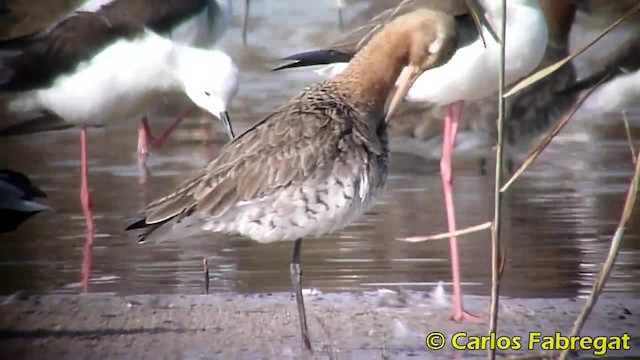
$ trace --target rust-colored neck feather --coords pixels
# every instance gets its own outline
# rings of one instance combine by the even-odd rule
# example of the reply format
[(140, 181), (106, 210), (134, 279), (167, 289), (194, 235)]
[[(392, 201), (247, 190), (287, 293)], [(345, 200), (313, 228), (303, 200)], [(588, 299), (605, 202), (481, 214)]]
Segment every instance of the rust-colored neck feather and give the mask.
[(347, 68), (330, 82), (339, 86), (344, 93), (370, 104), (383, 106), (390, 93), (393, 89), (396, 81), (402, 70), (408, 63), (411, 40), (410, 32), (405, 28), (390, 23), (364, 47), (354, 57)]

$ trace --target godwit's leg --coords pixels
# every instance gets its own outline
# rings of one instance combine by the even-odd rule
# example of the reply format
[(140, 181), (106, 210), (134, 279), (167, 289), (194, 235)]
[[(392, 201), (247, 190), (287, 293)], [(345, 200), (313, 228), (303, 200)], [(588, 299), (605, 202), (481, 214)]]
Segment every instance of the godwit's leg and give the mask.
[(210, 276), (207, 258), (205, 258), (207, 257), (203, 258), (203, 265), (204, 271), (203, 271), (205, 282), (204, 280), (205, 290), (205, 294), (209, 295), (210, 281)]
[(164, 142), (183, 120), (193, 112), (194, 107), (190, 107), (175, 118), (170, 124), (157, 138), (153, 136), (146, 115), (142, 118), (138, 133), (138, 152), (139, 156), (144, 156), (148, 154), (148, 146), (150, 145), (155, 148), (161, 147)]
[(88, 175), (87, 152), (87, 148), (86, 127), (81, 127), (81, 185), (80, 196), (87, 228), (87, 234), (83, 250), (83, 254), (81, 270), (81, 282), (82, 290), (85, 294), (88, 290), (88, 286), (92, 256), (91, 251), (93, 243), (94, 221), (93, 223), (92, 205), (88, 187)]
[(291, 279), (294, 289), (298, 310), (301, 334), (304, 348), (312, 353), (311, 343), (309, 339), (304, 302), (302, 293), (300, 263), (299, 265), (300, 250), (302, 239), (296, 239), (294, 246), (292, 260), (290, 266), (290, 273)]
[[(452, 156), (459, 119), (462, 112), (463, 102), (461, 101), (446, 105), (446, 111), (443, 138), (443, 146), (441, 162), (441, 176), (443, 188), (447, 215), (448, 229), (449, 232), (456, 231), (455, 210), (453, 200), (452, 177), (452, 170), (451, 168)], [(460, 278), (460, 270), (457, 239), (456, 237), (450, 237), (450, 245), (451, 261), (453, 284), (453, 311), (451, 317), (453, 321), (474, 320), (481, 320), (478, 317), (467, 312), (463, 308), (461, 283)]]

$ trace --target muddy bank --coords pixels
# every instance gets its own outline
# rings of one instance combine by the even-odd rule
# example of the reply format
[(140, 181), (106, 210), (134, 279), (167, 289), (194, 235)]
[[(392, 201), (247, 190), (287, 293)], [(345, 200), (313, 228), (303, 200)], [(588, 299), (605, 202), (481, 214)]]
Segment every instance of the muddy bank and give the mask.
[[(222, 294), (206, 295), (148, 295), (126, 296), (100, 295), (54, 295), (32, 296), (16, 295), (0, 299), (0, 350), (6, 359), (68, 359), (91, 358), (126, 359), (289, 359), (302, 358), (295, 302), (289, 293), (253, 295)], [(443, 297), (421, 292), (366, 292), (368, 293), (310, 294), (305, 296), (312, 341), (317, 353), (313, 358), (366, 359), (440, 358), (462, 358), (484, 356), (484, 351), (454, 351), (450, 345), (451, 335), (462, 330), (471, 335), (485, 335), (486, 324), (459, 324), (448, 321), (449, 306)], [(535, 330), (552, 336), (557, 330), (567, 335), (584, 299), (503, 299), (501, 303), (500, 335), (521, 336), (523, 349), (527, 348), (528, 333)], [(583, 333), (592, 336), (618, 336), (628, 332), (631, 350), (606, 353), (610, 355), (640, 356), (640, 299), (605, 298), (600, 300)], [(443, 350), (435, 351), (425, 348), (425, 335), (435, 331), (444, 333), (448, 340)], [(474, 313), (487, 316), (488, 298), (467, 296), (466, 307)], [(592, 352), (583, 352), (581, 357), (593, 357)], [(501, 353), (523, 353), (522, 350)]]

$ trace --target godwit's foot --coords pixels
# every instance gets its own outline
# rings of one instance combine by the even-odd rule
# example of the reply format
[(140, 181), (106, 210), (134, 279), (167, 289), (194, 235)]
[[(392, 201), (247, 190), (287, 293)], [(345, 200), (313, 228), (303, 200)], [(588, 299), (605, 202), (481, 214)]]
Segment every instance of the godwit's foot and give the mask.
[(302, 292), (301, 279), (302, 274), (301, 274), (299, 262), (299, 256), (302, 239), (297, 239), (294, 245), (294, 249), (292, 259), (290, 266), (290, 273), (291, 279), (294, 289), (297, 304), (301, 335), (304, 350), (308, 351), (309, 353), (313, 353), (308, 333), (308, 328), (306, 318), (306, 314)]
[(470, 313), (464, 310), (454, 310), (451, 315), (450, 318), (452, 321), (459, 322), (469, 321), (475, 323), (480, 323), (484, 321), (484, 319), (483, 318)]

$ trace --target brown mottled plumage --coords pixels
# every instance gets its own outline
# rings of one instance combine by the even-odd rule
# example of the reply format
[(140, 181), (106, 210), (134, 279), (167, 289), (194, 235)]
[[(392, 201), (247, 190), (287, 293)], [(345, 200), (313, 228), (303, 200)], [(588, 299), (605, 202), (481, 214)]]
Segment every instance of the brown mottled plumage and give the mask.
[[(349, 66), (341, 75), (322, 83), (313, 85), (224, 147), (219, 156), (196, 176), (180, 185), (175, 192), (152, 203), (144, 211), (146, 218), (131, 225), (127, 229), (146, 228), (141, 241), (164, 224), (172, 224), (173, 230), (195, 228), (228, 233), (239, 233), (261, 242), (296, 240), (290, 269), (298, 306), (303, 343), (306, 349), (311, 350), (300, 284), (299, 253), (302, 237), (318, 236), (349, 224), (369, 206), (386, 181), (388, 156), (386, 121), (415, 79), (423, 72), (446, 61), (452, 54), (455, 42), (454, 22), (451, 17), (443, 13), (424, 10), (402, 16), (390, 23), (354, 57)], [(397, 81), (399, 86), (387, 112), (384, 105)]]

